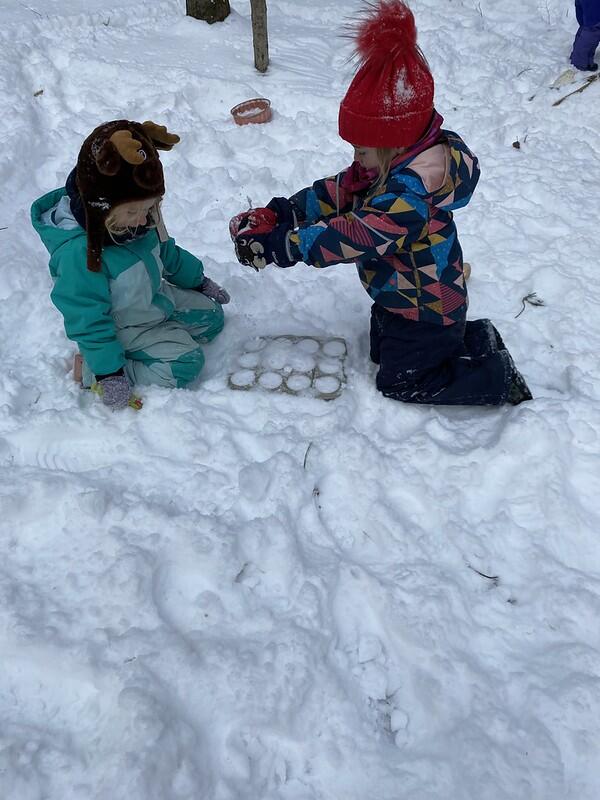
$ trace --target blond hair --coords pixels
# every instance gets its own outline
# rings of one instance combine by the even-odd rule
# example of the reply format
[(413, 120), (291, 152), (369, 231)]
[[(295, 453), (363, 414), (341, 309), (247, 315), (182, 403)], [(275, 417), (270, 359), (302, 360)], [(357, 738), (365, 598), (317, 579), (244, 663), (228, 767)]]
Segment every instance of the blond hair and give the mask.
[[(124, 207), (132, 208), (140, 205), (145, 201), (131, 201), (126, 203), (122, 203), (111, 209), (105, 220), (105, 226), (107, 231), (112, 238), (116, 236), (122, 236), (125, 234), (135, 234), (139, 226), (133, 228), (120, 222), (120, 214)], [(150, 209), (148, 214), (150, 221), (146, 223), (146, 227), (156, 227), (156, 221), (159, 210), (160, 199), (157, 199), (155, 203)]]
[(397, 155), (405, 151), (405, 148), (378, 147), (376, 152), (378, 165), (378, 170), (379, 174), (372, 191), (375, 192), (379, 190), (383, 187), (387, 180), (392, 162)]

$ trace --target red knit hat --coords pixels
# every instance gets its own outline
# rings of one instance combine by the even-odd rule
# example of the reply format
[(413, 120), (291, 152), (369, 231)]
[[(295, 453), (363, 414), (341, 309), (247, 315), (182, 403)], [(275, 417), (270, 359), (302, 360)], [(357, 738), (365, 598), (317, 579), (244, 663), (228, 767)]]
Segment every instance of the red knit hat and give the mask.
[(407, 147), (417, 142), (427, 128), (433, 113), (434, 82), (426, 61), (417, 44), (417, 33), (413, 14), (402, 0), (378, 0), (373, 4), (369, 3), (356, 32), (357, 54), (360, 60), (360, 66), (341, 104), (339, 115), (339, 133), (342, 138), (354, 145), (368, 147)]

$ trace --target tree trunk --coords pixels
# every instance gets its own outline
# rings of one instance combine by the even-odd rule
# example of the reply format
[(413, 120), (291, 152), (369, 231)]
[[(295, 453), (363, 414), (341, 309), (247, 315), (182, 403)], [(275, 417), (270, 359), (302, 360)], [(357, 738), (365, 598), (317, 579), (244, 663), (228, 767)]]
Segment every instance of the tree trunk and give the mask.
[(268, 44), (267, 21), (267, 11), (266, 0), (251, 0), (251, 12), (255, 66), (257, 70), (263, 73), (267, 71), (269, 61)]
[(223, 21), (230, 13), (230, 4), (229, 0), (186, 0), (186, 14), (197, 19), (204, 20), (211, 24), (218, 21)]

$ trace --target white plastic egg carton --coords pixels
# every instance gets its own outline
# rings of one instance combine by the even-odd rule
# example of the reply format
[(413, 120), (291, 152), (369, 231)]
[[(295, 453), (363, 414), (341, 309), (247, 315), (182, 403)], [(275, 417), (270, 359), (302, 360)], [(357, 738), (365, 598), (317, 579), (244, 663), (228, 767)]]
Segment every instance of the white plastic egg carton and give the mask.
[(238, 357), (236, 369), (229, 377), (229, 388), (246, 391), (260, 389), (271, 392), (279, 392), (328, 400), (334, 399), (340, 395), (346, 380), (344, 367), (347, 351), (345, 339), (338, 337), (318, 337), (287, 335), (258, 337), (246, 343), (244, 352)]

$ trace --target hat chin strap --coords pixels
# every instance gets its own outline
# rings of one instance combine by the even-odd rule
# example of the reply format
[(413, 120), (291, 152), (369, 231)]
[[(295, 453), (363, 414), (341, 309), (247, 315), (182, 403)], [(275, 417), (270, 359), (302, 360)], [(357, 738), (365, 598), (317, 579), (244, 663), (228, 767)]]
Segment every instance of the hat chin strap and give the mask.
[(150, 213), (153, 221), (156, 226), (158, 236), (161, 243), (168, 241), (169, 237), (162, 214), (159, 201), (157, 201), (154, 206), (152, 206)]

